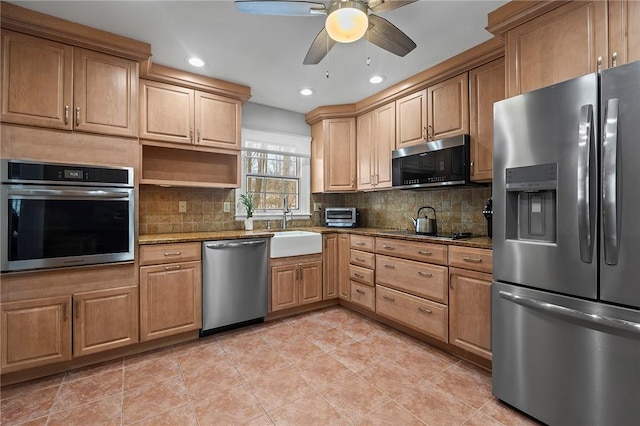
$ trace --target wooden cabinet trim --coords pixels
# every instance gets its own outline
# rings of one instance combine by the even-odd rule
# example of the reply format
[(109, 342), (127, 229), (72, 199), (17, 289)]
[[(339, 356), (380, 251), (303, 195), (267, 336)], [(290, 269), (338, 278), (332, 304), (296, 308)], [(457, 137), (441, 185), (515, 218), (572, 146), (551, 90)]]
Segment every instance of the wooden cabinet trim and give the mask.
[(138, 61), (147, 60), (151, 55), (151, 45), (143, 42), (132, 39), (40, 13), (8, 3), (2, 2), (0, 6), (0, 21), (2, 27), (44, 38), (109, 54)]
[(510, 30), (569, 2), (565, 0), (539, 0), (535, 1), (511, 1), (488, 14), (488, 23), (486, 30), (495, 35), (500, 36)]

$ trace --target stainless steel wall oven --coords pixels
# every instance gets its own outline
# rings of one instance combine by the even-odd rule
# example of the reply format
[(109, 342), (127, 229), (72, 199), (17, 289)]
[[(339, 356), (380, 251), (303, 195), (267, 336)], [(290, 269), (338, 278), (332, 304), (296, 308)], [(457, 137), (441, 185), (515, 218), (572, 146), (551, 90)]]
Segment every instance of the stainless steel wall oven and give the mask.
[(134, 259), (134, 225), (135, 221), (133, 168), (114, 168), (8, 160), (1, 160), (0, 219), (1, 232), (0, 249), (2, 272), (129, 261)]

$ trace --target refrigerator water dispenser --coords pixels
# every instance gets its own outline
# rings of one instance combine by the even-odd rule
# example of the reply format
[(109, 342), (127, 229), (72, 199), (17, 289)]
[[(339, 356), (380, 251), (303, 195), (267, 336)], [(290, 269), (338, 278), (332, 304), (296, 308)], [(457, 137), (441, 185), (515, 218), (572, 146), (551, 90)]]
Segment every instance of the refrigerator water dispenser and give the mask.
[(507, 212), (505, 225), (506, 227), (506, 239), (525, 240), (552, 243), (557, 242), (557, 163), (513, 168), (506, 168)]

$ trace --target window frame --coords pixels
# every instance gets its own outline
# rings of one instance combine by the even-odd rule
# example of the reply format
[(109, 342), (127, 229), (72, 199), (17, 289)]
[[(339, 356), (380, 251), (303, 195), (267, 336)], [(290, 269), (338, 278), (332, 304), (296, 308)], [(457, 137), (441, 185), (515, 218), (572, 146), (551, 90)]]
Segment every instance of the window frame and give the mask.
[[(235, 220), (244, 220), (246, 216), (246, 211), (240, 200), (240, 194), (246, 193), (247, 187), (247, 173), (246, 164), (248, 151), (267, 152), (282, 155), (298, 157), (298, 209), (292, 211), (289, 215), (295, 219), (307, 219), (311, 218), (310, 163), (310, 144), (311, 138), (307, 136), (293, 135), (273, 132), (259, 131), (242, 128), (241, 177), (240, 187), (235, 190), (235, 199), (236, 203)], [(274, 210), (254, 209), (253, 218), (260, 220), (269, 220), (282, 219), (283, 209)], [(285, 178), (291, 177), (281, 176)]]

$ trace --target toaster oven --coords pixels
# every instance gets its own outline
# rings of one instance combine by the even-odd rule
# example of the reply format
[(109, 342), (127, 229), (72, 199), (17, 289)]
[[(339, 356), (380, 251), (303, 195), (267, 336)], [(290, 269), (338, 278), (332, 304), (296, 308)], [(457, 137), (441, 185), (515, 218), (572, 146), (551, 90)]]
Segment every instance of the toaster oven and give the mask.
[(352, 207), (330, 207), (325, 209), (325, 226), (330, 227), (356, 227), (358, 223), (358, 213), (356, 208)]

